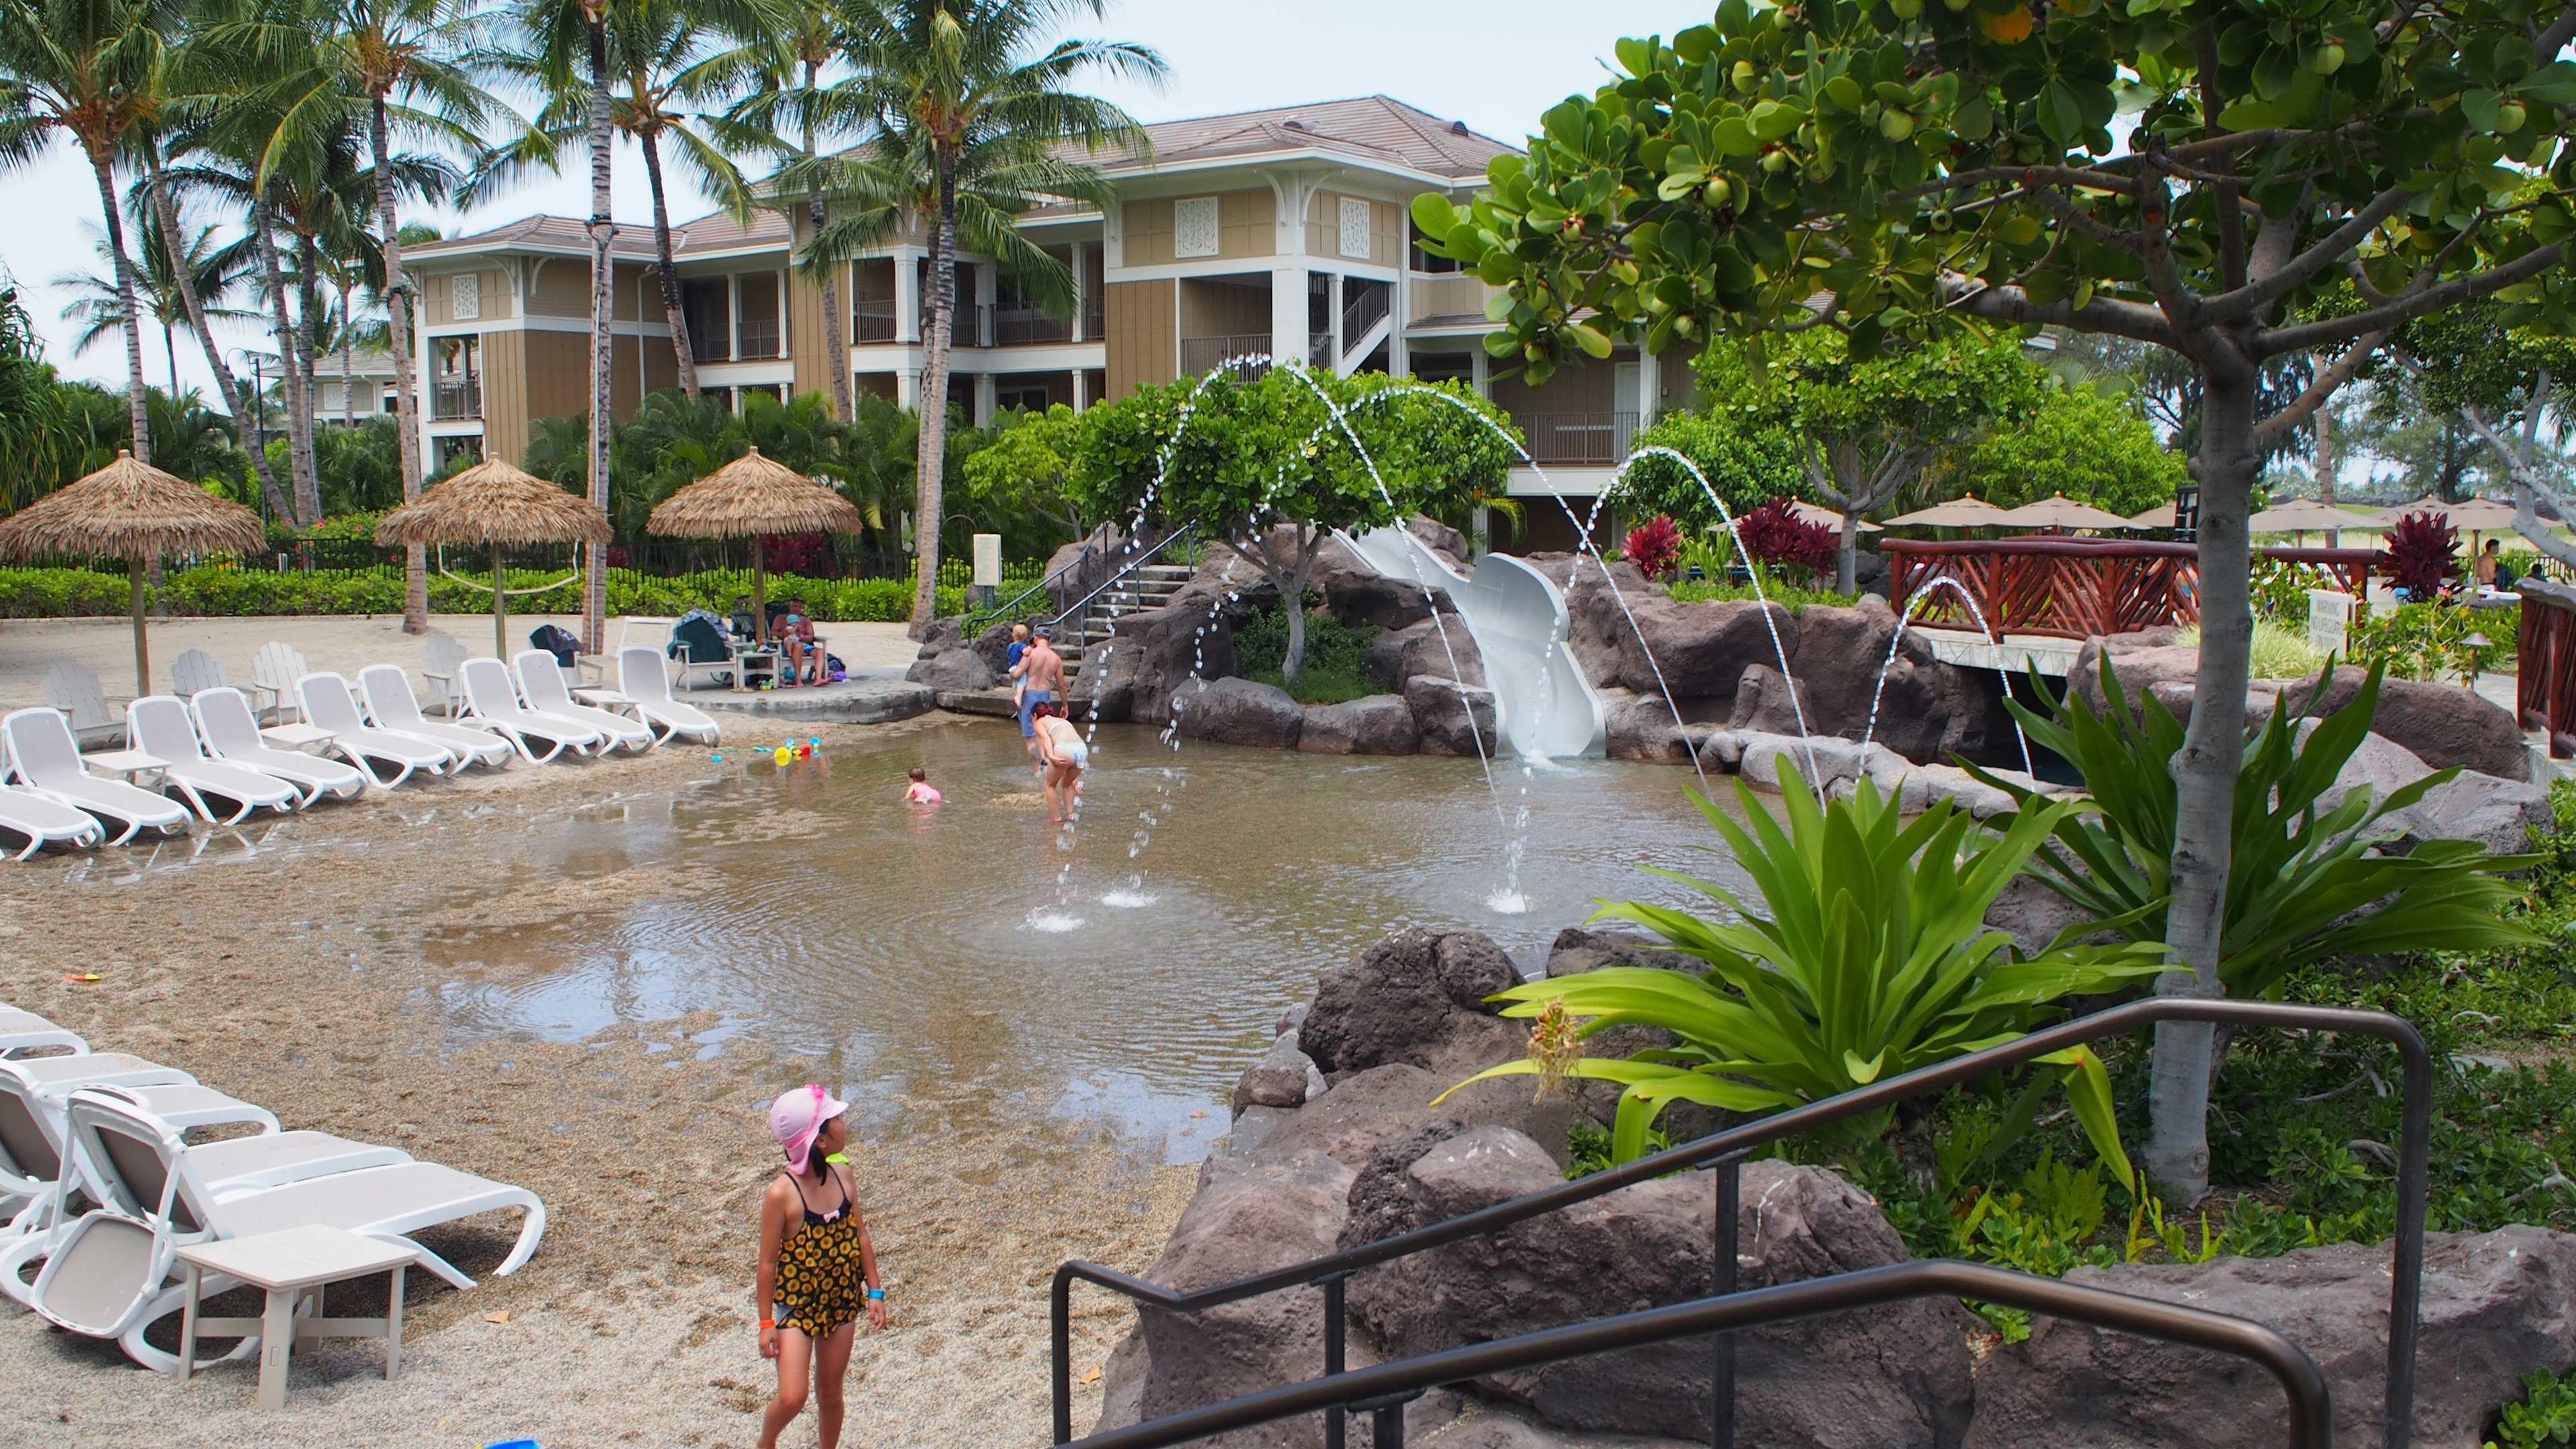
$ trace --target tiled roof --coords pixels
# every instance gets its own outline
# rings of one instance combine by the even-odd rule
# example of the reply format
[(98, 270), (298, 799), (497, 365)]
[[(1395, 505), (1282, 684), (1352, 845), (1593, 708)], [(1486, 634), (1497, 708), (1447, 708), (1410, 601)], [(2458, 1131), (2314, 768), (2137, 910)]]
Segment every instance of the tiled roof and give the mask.
[[(587, 252), (589, 242), (582, 219), (539, 214), (491, 229), (406, 248), (406, 256), (436, 257), (448, 253), (478, 253), (519, 248)], [(672, 226), (674, 256), (760, 245), (786, 246), (790, 236), (785, 217), (772, 211), (756, 212), (748, 227), (721, 211)], [(621, 222), (612, 245), (615, 255), (626, 258), (650, 258), (656, 253), (650, 223)]]
[[(1145, 128), (1154, 145), (1154, 164), (1165, 165), (1307, 149), (1333, 151), (1461, 180), (1481, 178), (1492, 158), (1518, 149), (1381, 94), (1311, 104), (1152, 124)], [(1109, 162), (1119, 170), (1133, 163)]]

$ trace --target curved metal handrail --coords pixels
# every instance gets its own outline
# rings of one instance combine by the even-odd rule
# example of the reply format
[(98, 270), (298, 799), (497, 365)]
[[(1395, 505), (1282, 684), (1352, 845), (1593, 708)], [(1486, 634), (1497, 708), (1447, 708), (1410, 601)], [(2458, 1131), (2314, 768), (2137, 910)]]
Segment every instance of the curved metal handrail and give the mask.
[[(1166, 1312), (1192, 1312), (1289, 1288), (1324, 1286), (1329, 1316), (1340, 1307), (1342, 1281), (1355, 1271), (1501, 1228), (1639, 1183), (1746, 1153), (1769, 1143), (1954, 1085), (2070, 1047), (2168, 1021), (2371, 1034), (2394, 1042), (2404, 1060), (2397, 1219), (2383, 1433), (2385, 1449), (2407, 1449), (2411, 1436), (2429, 1154), (2432, 1078), (2431, 1056), (2413, 1025), (2388, 1012), (2259, 1001), (2175, 997), (2149, 998), (2043, 1028), (2022, 1037), (1697, 1139), (1580, 1179), (1358, 1247), (1213, 1287), (1182, 1293), (1079, 1259), (1061, 1264), (1052, 1284), (1055, 1443), (1071, 1442), (1070, 1293), (1074, 1281), (1087, 1281)], [(1328, 1352), (1338, 1341), (1335, 1324), (1327, 1323)], [(1733, 1219), (1721, 1212), (1718, 1230), (1730, 1234)]]
[[(1078, 576), (1079, 570), (1095, 557), (1095, 549), (1105, 555), (1108, 546), (1091, 544), (1087, 538), (1082, 552), (1064, 566), (1052, 572), (1008, 600), (981, 610), (970, 609), (959, 615), (961, 636), (971, 640), (982, 621), (1004, 619), (1031, 597), (1047, 591), (1067, 575)], [(1114, 584), (1159, 555), (1176, 540), (1193, 535), (1194, 529), (1185, 527), (1171, 533), (1111, 571), (1103, 581), (1081, 599), (1055, 610), (1058, 619), (1072, 615)]]
[(1972, 1298), (2215, 1351), (2255, 1362), (2280, 1381), (2289, 1405), (2289, 1449), (2332, 1449), (2331, 1394), (2317, 1365), (2298, 1345), (2271, 1327), (2208, 1311), (1956, 1260), (1918, 1260), (1684, 1303), (1438, 1352), (1258, 1393), (1084, 1438), (1078, 1449), (1160, 1449), (1232, 1430), (1334, 1408), (1376, 1408), (1378, 1449), (1402, 1449), (1402, 1403), (1428, 1388), (1600, 1353), (1925, 1297)]

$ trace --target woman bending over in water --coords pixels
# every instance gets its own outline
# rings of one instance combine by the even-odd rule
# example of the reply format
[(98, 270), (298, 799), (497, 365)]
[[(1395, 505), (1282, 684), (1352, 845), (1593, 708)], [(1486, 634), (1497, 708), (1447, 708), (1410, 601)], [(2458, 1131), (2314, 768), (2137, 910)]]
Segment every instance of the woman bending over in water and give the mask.
[(1043, 772), (1043, 789), (1053, 822), (1071, 822), (1078, 799), (1081, 775), (1088, 762), (1088, 746), (1076, 728), (1063, 715), (1063, 706), (1050, 702), (1036, 705), (1031, 711)]

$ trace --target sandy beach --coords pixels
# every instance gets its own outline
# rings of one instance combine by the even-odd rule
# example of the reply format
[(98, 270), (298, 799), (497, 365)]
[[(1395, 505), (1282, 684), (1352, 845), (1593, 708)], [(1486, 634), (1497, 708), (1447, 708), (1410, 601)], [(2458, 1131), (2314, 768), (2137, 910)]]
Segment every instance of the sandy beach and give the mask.
[[(279, 828), (199, 829), (193, 842), (50, 857), (0, 871), (0, 999), (274, 1109), (287, 1124), (377, 1141), (538, 1192), (552, 1216), (542, 1249), (522, 1272), (461, 1293), (414, 1273), (404, 1376), (385, 1384), (377, 1347), (349, 1341), (298, 1352), (287, 1412), (256, 1415), (249, 1364), (226, 1364), (185, 1385), (131, 1365), (110, 1345), (64, 1335), (13, 1305), (0, 1309), (0, 1443), (53, 1446), (438, 1445), (752, 1444), (773, 1373), (756, 1352), (750, 1289), (756, 1197), (775, 1167), (759, 1108), (781, 1086), (835, 1078), (837, 1059), (789, 1053), (746, 1035), (703, 1044), (712, 1012), (572, 1041), (461, 1038), (442, 1017), (440, 967), (422, 948), (432, 928), (510, 932), (686, 895), (694, 883), (669, 862), (622, 858), (573, 873), (534, 861), (527, 849), (540, 826), (635, 795), (688, 790), (721, 771), (702, 750), (664, 749), (640, 758), (512, 770), (369, 795)], [(899, 1149), (854, 1145), (865, 1210), (884, 1261), (895, 1327), (861, 1343), (852, 1371), (849, 1445), (906, 1446), (1046, 1443), (1047, 1279), (1060, 1259), (1084, 1255), (1134, 1272), (1151, 1261), (1183, 1204), (1195, 1170), (1134, 1159), (1082, 1124), (988, 1104), (965, 1079), (892, 1110), (937, 1129), (905, 1132)], [(315, 665), (418, 656), (393, 621), (178, 621), (156, 634), (155, 659), (172, 657), (202, 629), (242, 656), (294, 625), (329, 626), (351, 658), (302, 643)], [(124, 637), (114, 622), (0, 623), (0, 699), (16, 699), (36, 642), (69, 638), (108, 672)], [(489, 1273), (518, 1227), (509, 1215), (428, 1237), (469, 1273)], [(1095, 1297), (1076, 1318), (1078, 1373), (1099, 1362), (1127, 1319)], [(791, 814), (721, 828), (823, 835), (831, 821)], [(823, 729), (826, 751), (924, 724)], [(784, 1442), (814, 1443), (810, 1412)], [(1091, 1422), (1097, 1391), (1086, 1391), (1076, 1420)]]

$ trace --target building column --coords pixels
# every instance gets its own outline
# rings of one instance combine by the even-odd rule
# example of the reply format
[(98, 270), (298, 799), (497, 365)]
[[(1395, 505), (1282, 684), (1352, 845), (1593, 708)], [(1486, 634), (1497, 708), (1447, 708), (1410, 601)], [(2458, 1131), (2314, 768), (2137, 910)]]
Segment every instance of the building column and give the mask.
[[(922, 304), (920, 293), (919, 256), (908, 250), (898, 250), (893, 257), (894, 268), (895, 342), (917, 344), (920, 340), (920, 311)], [(911, 406), (908, 394), (906, 405)]]
[(918, 412), (921, 396), (921, 381), (919, 368), (915, 367), (899, 367), (895, 373), (897, 389), (896, 400), (901, 407)]
[(1302, 265), (1274, 267), (1271, 273), (1271, 352), (1275, 359), (1294, 361), (1302, 365), (1308, 360), (1308, 319), (1307, 310), (1308, 272)]
[(979, 427), (987, 425), (997, 412), (996, 374), (988, 372), (972, 373), (972, 399), (968, 423)]
[(1069, 339), (1075, 342), (1089, 341), (1083, 329), (1087, 310), (1087, 299), (1084, 282), (1086, 274), (1084, 267), (1086, 243), (1077, 241), (1071, 244), (1071, 261), (1073, 292), (1073, 309), (1069, 324)]
[(1070, 371), (1070, 384), (1071, 408), (1077, 413), (1084, 411), (1089, 405), (1091, 400), (1086, 397), (1087, 379), (1087, 371), (1077, 367)]

